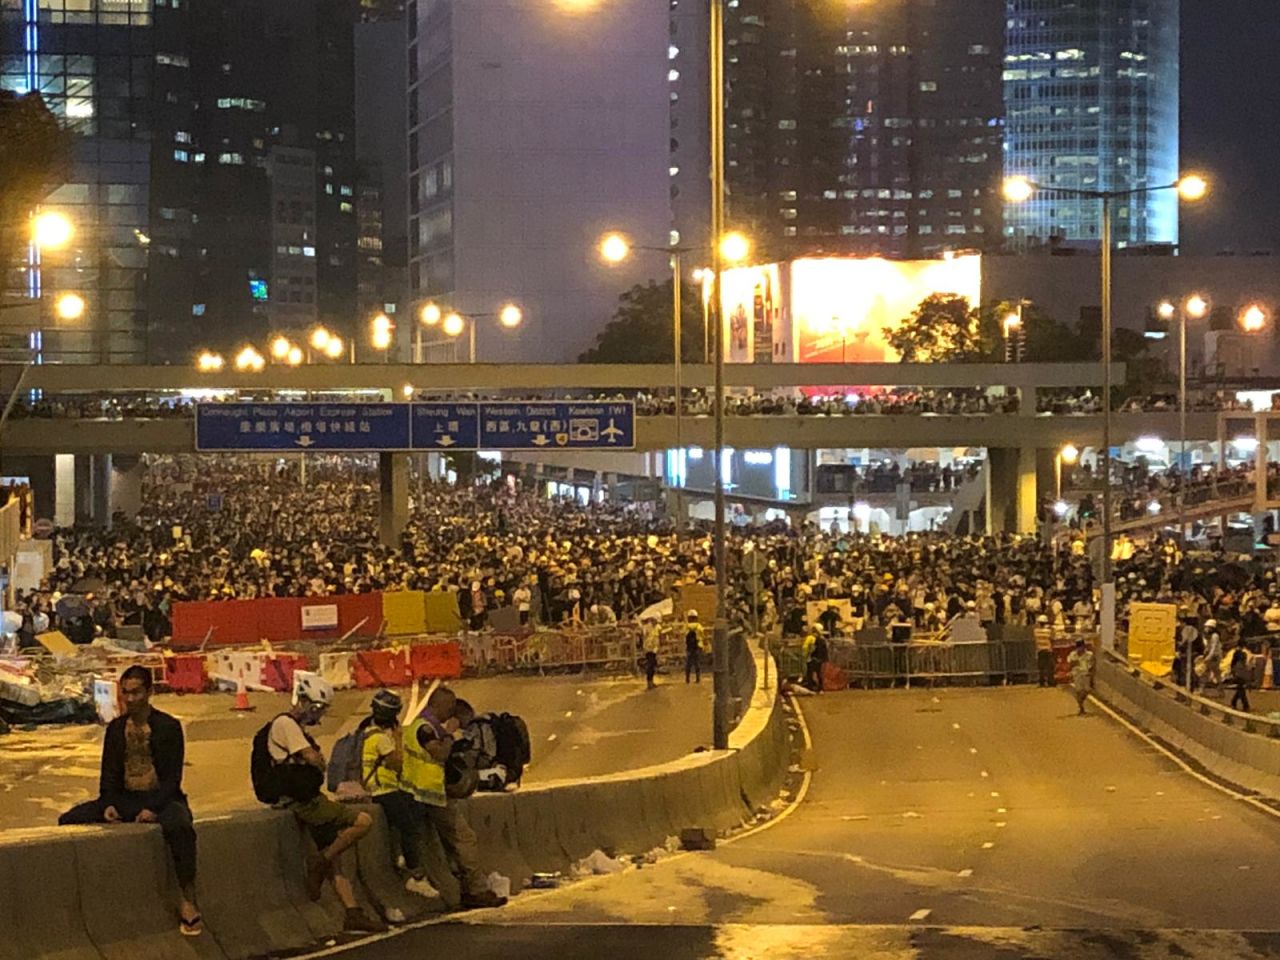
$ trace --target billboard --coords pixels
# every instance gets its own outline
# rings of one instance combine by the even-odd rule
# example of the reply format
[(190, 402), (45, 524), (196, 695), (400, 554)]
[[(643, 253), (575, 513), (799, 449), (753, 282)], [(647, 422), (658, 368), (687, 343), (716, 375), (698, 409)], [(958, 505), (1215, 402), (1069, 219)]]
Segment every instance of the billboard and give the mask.
[(729, 269), (721, 277), (726, 359), (730, 362), (894, 362), (899, 358), (885, 340), (884, 327), (892, 328), (914, 311), (921, 301), (932, 294), (957, 294), (977, 305), (981, 296), (981, 256), (969, 255), (934, 260), (894, 261), (878, 258), (823, 257)]
[(799, 259), (790, 263), (790, 321), (795, 337), (795, 361), (800, 362), (894, 362), (899, 358), (885, 340), (884, 328), (894, 328), (932, 294), (958, 294), (974, 304), (980, 303), (981, 259), (977, 254), (938, 260), (898, 261), (836, 257)]

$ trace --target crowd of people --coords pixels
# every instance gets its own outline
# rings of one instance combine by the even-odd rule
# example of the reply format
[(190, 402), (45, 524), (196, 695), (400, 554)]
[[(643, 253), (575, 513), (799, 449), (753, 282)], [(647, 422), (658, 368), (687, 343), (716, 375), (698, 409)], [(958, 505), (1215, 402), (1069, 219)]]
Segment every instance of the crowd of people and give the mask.
[[(791, 391), (730, 393), (725, 406), (727, 416), (858, 416), (895, 415), (982, 416), (1017, 413), (1021, 407), (1018, 390), (968, 388), (863, 388), (836, 393)], [(195, 400), (188, 396), (120, 392), (105, 394), (67, 394), (23, 400), (14, 406), (13, 418), (79, 419), (147, 419), (192, 417)], [(633, 400), (641, 416), (671, 416), (676, 409), (673, 389), (645, 391), (579, 392), (575, 393), (450, 395), (451, 400), (494, 400), (512, 402), (567, 401), (599, 402)], [(1067, 415), (1090, 415), (1102, 412), (1101, 392), (1086, 388), (1037, 390), (1036, 409), (1038, 414)], [(1241, 401), (1229, 390), (1198, 389), (1189, 396), (1189, 412), (1252, 411), (1252, 402)], [(1178, 408), (1177, 393), (1156, 393), (1116, 399), (1113, 408), (1121, 412), (1175, 412)], [(683, 391), (682, 414), (693, 417), (710, 416), (714, 407), (711, 392), (689, 387)], [(203, 398), (202, 403), (215, 400), (271, 402), (270, 394), (248, 394)], [(418, 391), (413, 399), (428, 400), (436, 398), (428, 391)], [(336, 403), (345, 397), (332, 392), (322, 398)], [(368, 402), (367, 396), (344, 398)]]

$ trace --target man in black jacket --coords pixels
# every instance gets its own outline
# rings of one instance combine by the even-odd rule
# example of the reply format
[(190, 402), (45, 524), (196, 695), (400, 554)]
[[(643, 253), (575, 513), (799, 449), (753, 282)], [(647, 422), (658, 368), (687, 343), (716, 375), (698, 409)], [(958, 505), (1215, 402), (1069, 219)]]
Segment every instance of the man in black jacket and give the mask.
[(102, 756), (99, 798), (75, 806), (59, 818), (59, 825), (137, 823), (159, 825), (173, 859), (181, 895), (180, 916), (182, 933), (195, 936), (201, 932), (201, 919), (195, 902), (196, 838), (192, 815), (181, 787), (184, 759), (184, 735), (178, 719), (151, 707), (152, 677), (145, 667), (134, 665), (125, 670), (120, 679), (120, 692), (126, 713), (107, 725)]

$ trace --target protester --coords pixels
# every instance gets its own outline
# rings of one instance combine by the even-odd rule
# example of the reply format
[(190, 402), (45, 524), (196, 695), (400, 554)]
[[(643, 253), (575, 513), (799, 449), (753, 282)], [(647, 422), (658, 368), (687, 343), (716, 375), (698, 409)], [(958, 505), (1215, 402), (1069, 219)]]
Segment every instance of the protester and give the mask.
[(461, 726), (456, 716), (457, 697), (449, 687), (440, 686), (431, 693), (421, 713), (406, 729), (403, 740), (402, 784), (423, 808), (427, 822), (437, 835), (461, 886), (462, 896), (461, 904), (464, 909), (504, 906), (506, 899), (493, 893), (479, 868), (476, 836), (458, 802), (450, 802), (446, 792), (445, 765), (452, 753), (455, 736)]
[(1250, 656), (1248, 650), (1241, 644), (1235, 648), (1230, 661), (1230, 677), (1234, 690), (1230, 704), (1231, 708), (1247, 712), (1251, 711), (1247, 691), (1250, 678)]
[(655, 680), (661, 643), (661, 635), (660, 628), (657, 622), (650, 620), (644, 622), (641, 629), (643, 658), (647, 689), (654, 689), (656, 685)]
[(180, 894), (180, 931), (193, 937), (202, 933), (202, 920), (196, 902), (197, 841), (192, 816), (182, 785), (185, 748), (183, 731), (179, 720), (151, 706), (153, 682), (149, 669), (136, 665), (128, 667), (120, 677), (119, 690), (125, 713), (108, 724), (104, 738), (98, 798), (76, 806), (59, 817), (59, 825), (136, 823), (158, 824), (172, 858)]
[(698, 620), (698, 612), (694, 610), (688, 610), (686, 616), (687, 621), (684, 635), (685, 643), (685, 680), (687, 685), (692, 675), (700, 685), (701, 677), (701, 664), (704, 639), (702, 626)]
[(350, 932), (381, 932), (387, 928), (381, 919), (368, 916), (358, 905), (350, 880), (343, 872), (339, 858), (369, 832), (373, 822), (368, 814), (331, 799), (321, 789), (326, 768), (325, 758), (306, 728), (317, 725), (333, 701), (333, 687), (316, 675), (308, 675), (298, 681), (291, 710), (271, 721), (266, 739), (280, 799), (308, 831), (318, 851), (306, 859), (306, 886), (309, 899), (319, 900), (325, 880), (329, 880), (345, 910), (344, 929)]
[(374, 801), (383, 811), (398, 840), (400, 853), (412, 882), (421, 883), (426, 879), (422, 858), (425, 822), (425, 814), (409, 792), (404, 789), (401, 779), (404, 753), (400, 716), (403, 705), (399, 695), (386, 689), (377, 692), (372, 700), (370, 716), (362, 721), (361, 770), (362, 782)]
[(1085, 703), (1093, 689), (1094, 667), (1094, 656), (1082, 638), (1076, 641), (1075, 647), (1068, 656), (1068, 663), (1071, 673), (1073, 693), (1077, 703), (1078, 715), (1085, 716)]

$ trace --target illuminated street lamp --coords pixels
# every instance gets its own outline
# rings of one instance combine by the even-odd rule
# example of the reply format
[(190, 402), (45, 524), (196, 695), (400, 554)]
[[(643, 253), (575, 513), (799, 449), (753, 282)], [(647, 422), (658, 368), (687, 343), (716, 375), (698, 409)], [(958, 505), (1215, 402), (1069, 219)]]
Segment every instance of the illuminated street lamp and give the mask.
[(392, 345), (394, 324), (386, 314), (380, 312), (372, 320), (370, 326), (370, 341), (373, 348), (383, 352), (384, 362), (389, 361), (389, 349)]
[(1238, 324), (1241, 330), (1249, 335), (1261, 332), (1266, 328), (1268, 321), (1268, 314), (1264, 307), (1256, 303), (1249, 305), (1242, 310), (1238, 318)]
[(309, 338), (309, 345), (314, 349), (322, 352), (326, 351), (329, 343), (333, 336), (324, 326), (313, 329)]
[(520, 307), (513, 303), (509, 303), (502, 308), (499, 314), (499, 321), (502, 326), (507, 329), (515, 329), (523, 322), (523, 313)]
[(1202, 319), (1207, 315), (1210, 306), (1207, 300), (1201, 295), (1196, 294), (1189, 297), (1185, 303), (1185, 310), (1187, 315), (1194, 319)]
[(84, 315), (86, 308), (86, 301), (77, 293), (65, 293), (58, 297), (55, 303), (55, 313), (61, 319), (71, 321), (80, 319)]
[(235, 369), (242, 372), (259, 372), (265, 367), (265, 358), (252, 345), (246, 345), (236, 355), (234, 359)]
[(279, 362), (286, 361), (293, 346), (291, 342), (284, 335), (279, 335), (272, 339), (269, 348), (270, 353), (273, 359)]
[(289, 348), (284, 359), (285, 363), (295, 367), (301, 364), (304, 359), (304, 355), (303, 350), (299, 347), (294, 345)]
[(224, 368), (225, 362), (221, 354), (205, 350), (198, 355), (196, 362), (196, 367), (199, 372), (208, 373), (219, 372)]
[(340, 360), (344, 354), (344, 343), (341, 337), (334, 335), (329, 335), (323, 348), (324, 353), (330, 360)]
[(746, 260), (750, 253), (750, 242), (746, 236), (739, 232), (730, 232), (722, 237), (719, 248), (722, 259), (730, 263), (740, 263)]
[(1101, 328), (1103, 375), (1103, 434), (1101, 452), (1101, 465), (1103, 484), (1103, 534), (1102, 565), (1103, 607), (1107, 614), (1102, 625), (1106, 642), (1114, 642), (1114, 617), (1115, 599), (1112, 562), (1112, 492), (1110, 455), (1112, 418), (1111, 406), (1112, 390), (1112, 291), (1113, 228), (1112, 207), (1115, 201), (1172, 189), (1184, 201), (1193, 202), (1203, 199), (1208, 194), (1209, 184), (1203, 176), (1188, 173), (1172, 183), (1117, 190), (1092, 190), (1039, 184), (1024, 176), (1011, 177), (1005, 180), (1002, 193), (1009, 203), (1025, 203), (1039, 193), (1088, 199), (1100, 201), (1101, 273)]
[(1062, 469), (1064, 465), (1073, 466), (1079, 461), (1080, 450), (1073, 443), (1066, 443), (1059, 451), (1055, 459), (1055, 500), (1061, 503), (1062, 495)]
[(465, 326), (465, 322), (462, 316), (455, 312), (451, 312), (443, 318), (442, 330), (445, 335), (451, 337), (458, 337), (463, 331)]
[(39, 213), (32, 219), (32, 243), (42, 250), (54, 250), (63, 248), (69, 243), (74, 235), (74, 227), (70, 219), (63, 213), (51, 210)]
[(420, 315), (420, 319), (423, 324), (429, 327), (433, 327), (440, 323), (443, 314), (441, 308), (435, 302), (428, 302), (423, 307)]
[(1169, 321), (1175, 316), (1177, 308), (1172, 302), (1166, 300), (1160, 303), (1157, 308), (1157, 314), (1162, 321)]
[(630, 254), (630, 244), (622, 233), (612, 232), (603, 237), (599, 245), (600, 255), (607, 263), (616, 264), (627, 259)]

